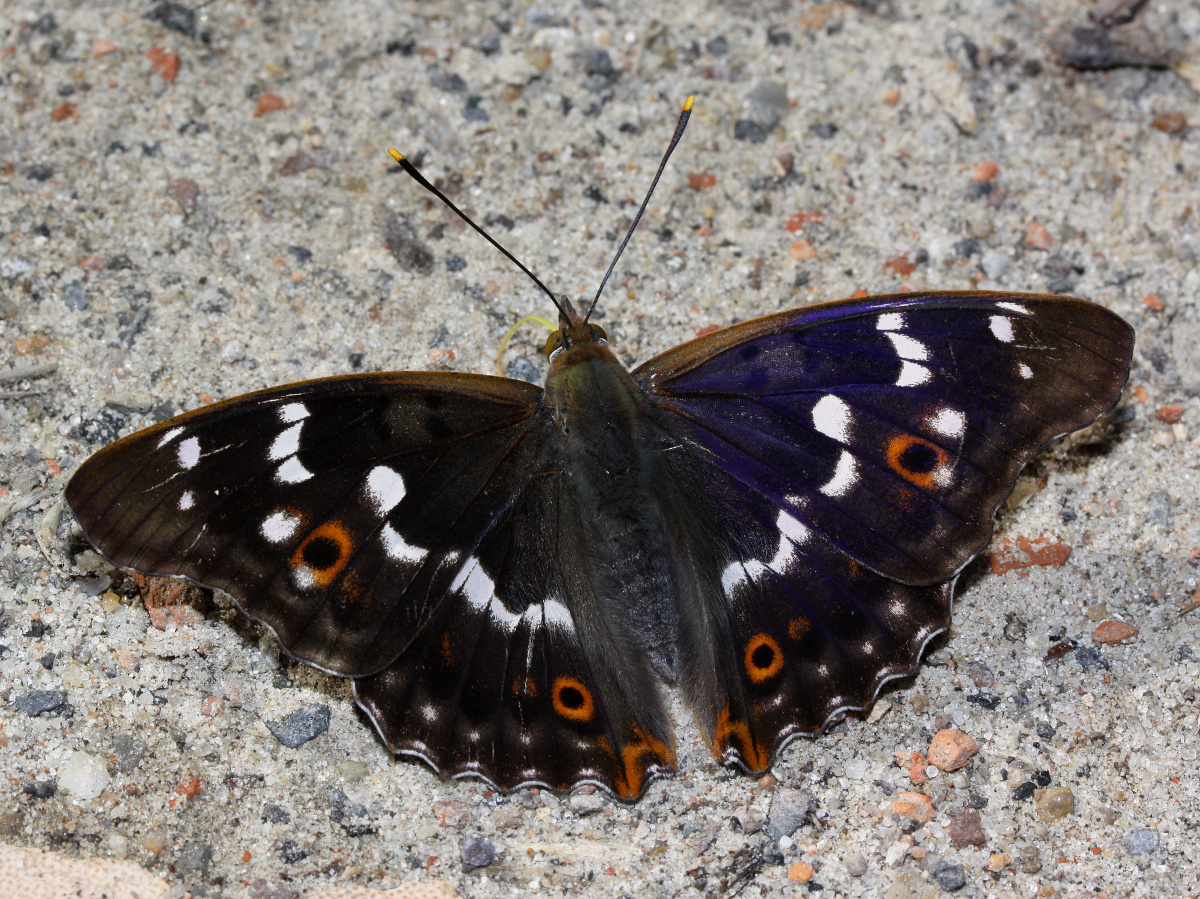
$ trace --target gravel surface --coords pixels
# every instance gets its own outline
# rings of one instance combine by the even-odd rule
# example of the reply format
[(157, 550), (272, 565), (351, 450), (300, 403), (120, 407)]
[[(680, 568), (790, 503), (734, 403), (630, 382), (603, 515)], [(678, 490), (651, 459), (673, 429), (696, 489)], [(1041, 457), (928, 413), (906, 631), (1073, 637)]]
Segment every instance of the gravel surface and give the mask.
[[(413, 3), (7, 3), (0, 4), (0, 434), (0, 841), (84, 859), (124, 859), (171, 883), (168, 895), (295, 898), (335, 887), (438, 880), (465, 896), (771, 895), (1068, 897), (1196, 895), (1200, 786), (1196, 778), (1200, 517), (1200, 6), (1154, 0), (1132, 21), (1105, 29), (1067, 0), (858, 0), (852, 3), (677, 4), (649, 15), (637, 4)], [(697, 110), (639, 232), (610, 283), (601, 321), (623, 360), (642, 360), (713, 326), (815, 301), (925, 287), (1052, 291), (1088, 297), (1127, 317), (1139, 334), (1127, 396), (1107, 419), (1054, 445), (1028, 468), (1001, 514), (993, 547), (960, 578), (953, 632), (933, 645), (919, 676), (887, 690), (871, 714), (789, 747), (762, 782), (716, 766), (676, 696), (681, 777), (655, 784), (635, 807), (527, 790), (507, 797), (390, 757), (340, 681), (291, 662), (220, 595), (148, 614), (138, 585), (85, 550), (57, 503), (69, 474), (93, 449), (149, 423), (220, 398), (304, 378), (395, 368), (493, 372), (499, 337), (519, 316), (547, 310), (530, 282), (395, 168), (385, 149), (397, 146), (556, 290), (579, 296), (593, 291), (651, 176), (687, 93)], [(544, 332), (521, 329), (505, 358), (509, 374), (540, 380)]]

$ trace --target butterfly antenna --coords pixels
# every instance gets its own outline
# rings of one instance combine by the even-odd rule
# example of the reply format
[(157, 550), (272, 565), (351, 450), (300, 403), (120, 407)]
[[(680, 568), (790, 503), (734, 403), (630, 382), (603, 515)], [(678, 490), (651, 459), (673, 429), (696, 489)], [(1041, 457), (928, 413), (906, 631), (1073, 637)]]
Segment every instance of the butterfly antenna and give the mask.
[(596, 306), (601, 294), (619, 259), (634, 233), (648, 205), (650, 199), (663, 173), (669, 159), (680, 140), (691, 114), (695, 95), (689, 95), (685, 102), (672, 138), (658, 168), (657, 172), (628, 232), (617, 251), (584, 318), (586, 323)]
[(544, 283), (512, 254), (460, 209), (436, 187), (427, 180), (411, 162), (395, 149), (389, 148), (388, 152), (404, 171), (420, 185), (439, 199), (523, 272), (547, 295), (560, 314), (566, 314), (560, 302)]

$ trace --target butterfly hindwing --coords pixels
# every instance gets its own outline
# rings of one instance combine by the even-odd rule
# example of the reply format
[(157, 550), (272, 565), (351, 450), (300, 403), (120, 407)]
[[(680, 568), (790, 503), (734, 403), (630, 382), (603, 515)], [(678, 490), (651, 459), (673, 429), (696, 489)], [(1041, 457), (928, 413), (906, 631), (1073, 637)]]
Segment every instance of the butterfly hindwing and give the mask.
[(662, 407), (675, 413), (675, 434), (714, 453), (738, 478), (870, 569), (907, 583), (931, 584), (947, 580), (986, 544), (995, 511), (1010, 491), (1020, 468), (1050, 439), (1086, 424), (1113, 405), (1128, 372), (1133, 336), (1128, 325), (1101, 307), (1079, 300), (1021, 295), (937, 293), (870, 298), (782, 313), (737, 325), (670, 351), (640, 366), (633, 375)]

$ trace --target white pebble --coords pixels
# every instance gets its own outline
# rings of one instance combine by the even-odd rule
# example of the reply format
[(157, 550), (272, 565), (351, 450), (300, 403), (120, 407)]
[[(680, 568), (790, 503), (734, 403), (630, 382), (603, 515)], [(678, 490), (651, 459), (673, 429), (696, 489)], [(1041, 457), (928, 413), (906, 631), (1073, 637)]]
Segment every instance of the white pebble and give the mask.
[(60, 770), (58, 777), (58, 786), (80, 799), (90, 800), (99, 796), (109, 783), (110, 777), (105, 766), (101, 760), (82, 751), (75, 751)]

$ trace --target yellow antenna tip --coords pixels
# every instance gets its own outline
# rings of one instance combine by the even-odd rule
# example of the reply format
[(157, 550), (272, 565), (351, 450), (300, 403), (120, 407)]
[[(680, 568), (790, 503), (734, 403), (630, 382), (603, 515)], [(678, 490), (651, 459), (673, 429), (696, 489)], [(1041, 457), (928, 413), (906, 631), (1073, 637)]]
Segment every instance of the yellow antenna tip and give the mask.
[(694, 95), (689, 95), (686, 100), (683, 107), (683, 112), (689, 112), (692, 110), (695, 98)]
[(388, 152), (396, 162), (400, 162), (404, 160), (404, 156), (400, 152), (393, 148), (389, 148)]

